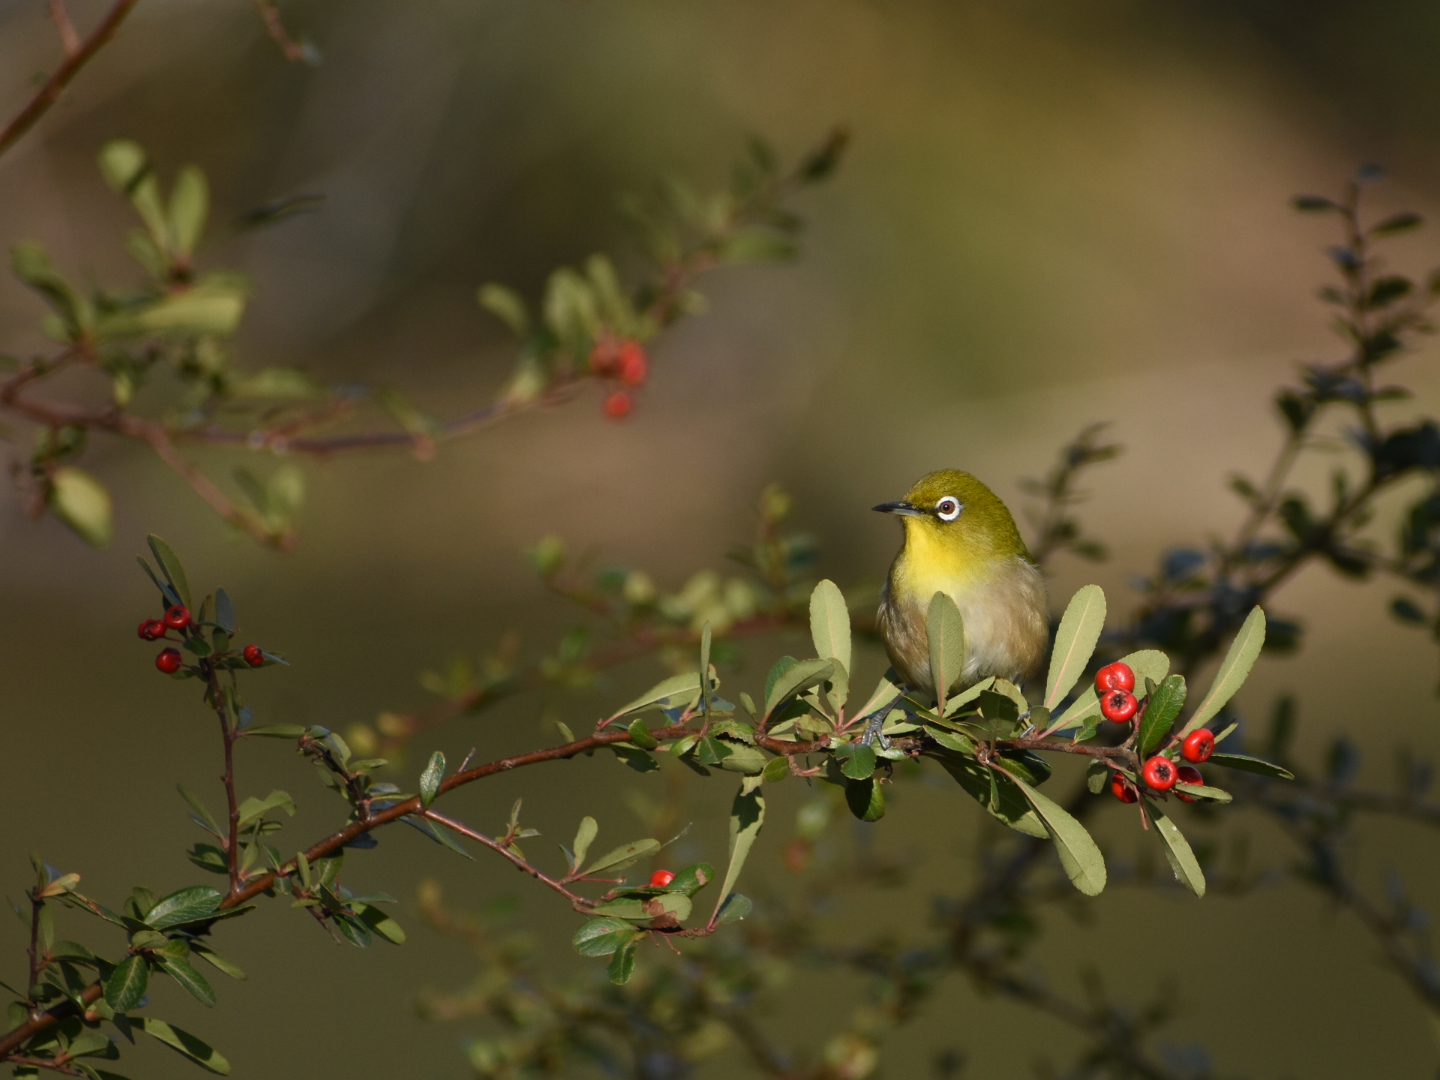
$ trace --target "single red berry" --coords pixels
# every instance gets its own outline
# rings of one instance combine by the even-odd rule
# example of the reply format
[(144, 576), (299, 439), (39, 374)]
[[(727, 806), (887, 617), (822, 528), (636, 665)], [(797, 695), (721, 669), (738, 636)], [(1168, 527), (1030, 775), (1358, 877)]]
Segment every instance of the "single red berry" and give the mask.
[(164, 617), (164, 625), (170, 629), (182, 630), (191, 624), (191, 613), (184, 605), (174, 605), (167, 610)]
[(165, 624), (159, 619), (146, 619), (139, 625), (138, 632), (139, 637), (148, 641), (153, 641), (163, 637), (166, 631)]
[(618, 376), (621, 382), (630, 386), (638, 386), (644, 383), (648, 375), (648, 363), (644, 348), (637, 342), (628, 339), (620, 345), (617, 358)]
[(1181, 801), (1192, 802), (1196, 801), (1194, 797), (1183, 794), (1180, 789), (1186, 785), (1204, 785), (1204, 778), (1198, 769), (1191, 765), (1183, 765), (1177, 769), (1177, 786), (1175, 794)]
[(1142, 773), (1143, 778), (1148, 786), (1158, 791), (1167, 791), (1175, 786), (1178, 776), (1178, 770), (1175, 764), (1168, 758), (1162, 755), (1156, 755), (1148, 760), (1145, 764)]
[(1121, 774), (1117, 773), (1112, 776), (1111, 787), (1113, 796), (1123, 803), (1135, 803), (1138, 799), (1138, 794), (1132, 785), (1128, 784)]
[(1114, 689), (1103, 692), (1100, 702), (1100, 711), (1107, 720), (1118, 723), (1128, 722), (1133, 718), (1138, 708), (1138, 703), (1133, 694), (1123, 689)]
[(1213, 732), (1206, 728), (1201, 728), (1192, 732), (1184, 739), (1181, 749), (1181, 756), (1187, 761), (1194, 763), (1202, 763), (1209, 759), (1214, 752), (1215, 744), (1215, 738)]
[(183, 665), (183, 659), (180, 651), (172, 647), (164, 649), (157, 657), (155, 662), (157, 669), (166, 674), (173, 674), (180, 670)]
[(669, 886), (676, 876), (672, 871), (663, 870), (656, 870), (651, 876), (649, 883), (650, 887), (665, 888)]
[(259, 646), (251, 644), (244, 647), (243, 652), (243, 658), (248, 665), (254, 667), (259, 667), (264, 663), (265, 659), (263, 652)]
[(1133, 692), (1136, 684), (1134, 670), (1122, 662), (1115, 662), (1104, 667), (1097, 673), (1095, 683), (1098, 692), (1103, 695), (1106, 691), (1118, 689)]
[(607, 396), (603, 405), (604, 414), (609, 418), (617, 421), (625, 418), (633, 410), (633, 400), (630, 394), (624, 391), (616, 391)]

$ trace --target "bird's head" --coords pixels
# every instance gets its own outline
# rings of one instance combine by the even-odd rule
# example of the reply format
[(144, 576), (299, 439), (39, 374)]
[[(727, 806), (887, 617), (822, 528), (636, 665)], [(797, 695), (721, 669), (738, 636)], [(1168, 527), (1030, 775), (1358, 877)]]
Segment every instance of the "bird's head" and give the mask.
[(1028, 552), (1008, 508), (986, 485), (967, 472), (955, 470), (941, 470), (926, 475), (914, 484), (903, 500), (875, 506), (876, 511), (893, 514), (900, 518), (905, 529), (907, 545), (970, 562), (982, 563), (1015, 556), (1028, 558)]

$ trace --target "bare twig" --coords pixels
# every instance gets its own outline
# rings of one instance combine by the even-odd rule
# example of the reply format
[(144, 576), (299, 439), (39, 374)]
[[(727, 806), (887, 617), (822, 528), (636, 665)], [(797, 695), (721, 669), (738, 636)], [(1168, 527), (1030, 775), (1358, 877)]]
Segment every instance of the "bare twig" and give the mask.
[[(89, 38), (84, 41), (50, 77), (31, 100), (9, 123), (0, 134), (0, 154), (4, 153), (36, 124), (55, 103), (63, 91), (80, 71), (113, 36), (138, 0), (118, 0)], [(62, 39), (65, 32), (62, 26)]]
[(288, 34), (276, 4), (269, 0), (255, 0), (256, 6), (266, 27), (267, 32), (288, 61), (301, 62), (309, 59), (309, 55), (305, 47), (298, 43)]

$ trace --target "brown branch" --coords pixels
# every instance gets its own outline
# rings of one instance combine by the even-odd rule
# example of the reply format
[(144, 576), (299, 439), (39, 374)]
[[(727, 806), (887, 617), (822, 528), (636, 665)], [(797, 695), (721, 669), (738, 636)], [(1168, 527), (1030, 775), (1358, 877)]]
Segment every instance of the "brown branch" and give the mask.
[(503, 856), (519, 869), (566, 897), (571, 903), (575, 910), (584, 913), (591, 909), (595, 902), (568, 889), (559, 881), (545, 874), (532, 864), (519, 856), (509, 847), (453, 819), (429, 809), (422, 809), (416, 816), (435, 822), (480, 843)]
[(116, 0), (115, 4), (89, 38), (74, 51), (46, 82), (31, 100), (0, 133), (0, 155), (4, 153), (36, 124), (39, 120), (55, 103), (63, 91), (79, 72), (112, 37), (138, 0)]
[(201, 659), (201, 669), (207, 679), (210, 690), (211, 703), (215, 710), (220, 724), (224, 748), (225, 771), (221, 778), (226, 791), (228, 807), (228, 837), (226, 841), (226, 850), (231, 894), (240, 888), (239, 813), (235, 783), (234, 758), (234, 745), (238, 736), (228, 718), (224, 699), (220, 688), (218, 672), (213, 664)]

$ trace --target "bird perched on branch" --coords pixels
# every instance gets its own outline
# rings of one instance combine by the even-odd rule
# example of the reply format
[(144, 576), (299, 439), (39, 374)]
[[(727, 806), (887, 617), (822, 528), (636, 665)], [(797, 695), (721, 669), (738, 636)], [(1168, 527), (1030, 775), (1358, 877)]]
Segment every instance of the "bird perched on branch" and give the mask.
[(993, 675), (1019, 684), (1038, 671), (1048, 645), (1049, 617), (1045, 581), (1029, 554), (1008, 508), (985, 484), (966, 472), (944, 469), (921, 477), (901, 501), (881, 504), (873, 509), (898, 516), (904, 528), (904, 545), (892, 564), (881, 598), (877, 622), (894, 669), (911, 689), (935, 695), (926, 625), (929, 603), (937, 591), (948, 595), (959, 610), (964, 625), (965, 659), (958, 686), (962, 689)]

